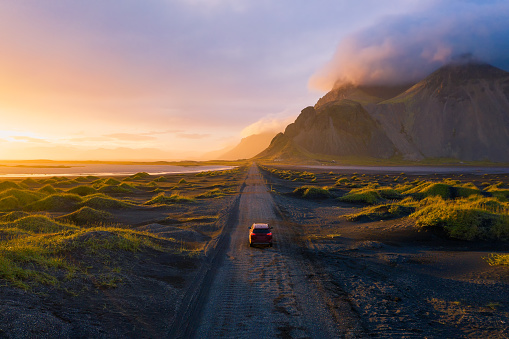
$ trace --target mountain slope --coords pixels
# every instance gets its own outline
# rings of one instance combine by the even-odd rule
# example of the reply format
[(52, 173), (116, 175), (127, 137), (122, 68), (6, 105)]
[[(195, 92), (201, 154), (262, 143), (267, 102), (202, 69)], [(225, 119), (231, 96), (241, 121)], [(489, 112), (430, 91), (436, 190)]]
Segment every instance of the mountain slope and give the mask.
[(268, 132), (266, 133), (256, 134), (246, 137), (241, 140), (239, 144), (232, 149), (218, 156), (217, 159), (226, 160), (248, 159), (253, 157), (262, 151), (269, 146), (276, 133)]
[(486, 64), (469, 64), (465, 65), (450, 65), (441, 68), (405, 92), (393, 98), (380, 103), (370, 110), (371, 114), (381, 125), (386, 134), (405, 157), (412, 159), (445, 157), (471, 161), (476, 160), (509, 161), (509, 73)]
[(260, 155), (267, 157), (274, 155), (269, 151), (278, 149), (277, 153), (282, 153), (281, 149), (294, 150), (298, 146), (301, 155), (308, 153), (312, 155), (353, 156), (387, 158), (401, 155), (406, 160), (420, 160), (428, 158), (452, 158), (463, 161), (480, 161), (509, 162), (509, 73), (486, 64), (469, 63), (444, 66), (413, 86), (361, 86), (345, 85), (333, 89), (318, 101), (315, 106), (304, 109), (294, 123), (290, 124), (283, 135), (278, 137), (278, 147), (273, 145)]

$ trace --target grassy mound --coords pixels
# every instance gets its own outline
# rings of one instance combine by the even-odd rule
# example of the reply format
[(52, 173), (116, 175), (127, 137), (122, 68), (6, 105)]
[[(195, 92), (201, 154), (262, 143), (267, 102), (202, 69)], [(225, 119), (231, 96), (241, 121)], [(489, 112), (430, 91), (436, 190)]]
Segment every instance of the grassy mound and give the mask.
[(153, 180), (156, 182), (167, 182), (168, 180), (166, 177), (162, 176), (159, 177)]
[(360, 212), (355, 214), (351, 214), (346, 216), (347, 220), (352, 221), (363, 221), (361, 222), (373, 221), (386, 220), (404, 217), (410, 215), (415, 211), (415, 207), (408, 206), (396, 204), (386, 204), (369, 207), (364, 209)]
[(39, 192), (35, 192), (28, 190), (16, 189), (12, 188), (4, 191), (0, 194), (0, 198), (11, 197), (12, 197), (16, 198), (20, 205), (26, 205), (36, 201), (44, 197), (44, 194), (43, 194)]
[(16, 183), (12, 181), (4, 181), (0, 182), (0, 192), (5, 190), (14, 188), (15, 189), (22, 189), (22, 187)]
[(302, 186), (297, 188), (291, 193), (294, 195), (302, 198), (311, 199), (324, 199), (328, 198), (332, 195), (331, 194), (327, 188), (323, 188), (312, 186)]
[(153, 198), (145, 203), (145, 205), (166, 204), (182, 203), (186, 203), (194, 201), (194, 200), (195, 199), (183, 196), (179, 195), (181, 194), (175, 193), (170, 196), (166, 196), (164, 192), (162, 192), (153, 197)]
[(50, 184), (46, 184), (38, 190), (39, 192), (43, 193), (52, 194), (57, 193), (57, 190)]
[(340, 185), (344, 185), (350, 183), (350, 179), (346, 178), (347, 177), (342, 177), (342, 178), (337, 179), (335, 184), (339, 186)]
[(98, 191), (102, 193), (128, 193), (132, 192), (132, 190), (121, 186), (119, 185), (106, 185), (99, 188)]
[(227, 194), (218, 188), (214, 188), (214, 189), (207, 191), (196, 196), (196, 198), (202, 199), (211, 198), (221, 197)]
[(126, 208), (133, 207), (133, 204), (101, 194), (96, 194), (98, 195), (89, 196), (83, 200), (79, 206), (85, 207), (89, 207), (95, 209), (121, 209)]
[(79, 186), (78, 186), (68, 190), (67, 192), (69, 193), (76, 194), (81, 196), (85, 196), (97, 193), (97, 190), (91, 186), (81, 185)]
[(12, 196), (7, 196), (9, 197), (0, 198), (0, 211), (12, 211), (17, 209), (21, 207), (21, 205), (17, 198), (16, 198)]
[(109, 221), (113, 218), (112, 214), (107, 212), (98, 210), (85, 206), (78, 210), (66, 215), (61, 216), (55, 219), (71, 222), (78, 225), (96, 225), (104, 223)]
[(102, 183), (105, 185), (119, 185), (121, 182), (118, 180), (114, 178), (107, 178), (109, 179), (105, 179)]
[(27, 178), (21, 181), (22, 186), (23, 185), (28, 186), (36, 186), (40, 184), (35, 180), (31, 178)]
[(150, 177), (151, 175), (146, 172), (140, 172), (133, 175), (132, 175), (125, 179), (135, 180), (144, 179), (145, 179)]
[(1, 222), (5, 222), (14, 221), (16, 220), (27, 216), (30, 215), (29, 213), (21, 211), (15, 211), (11, 212), (1, 216), (0, 219)]
[(403, 199), (404, 196), (397, 190), (390, 187), (381, 187), (377, 182), (371, 184), (364, 187), (352, 189), (350, 192), (339, 198), (340, 201), (354, 203), (370, 204), (371, 205), (376, 204), (382, 202), (386, 200), (398, 200)]
[(23, 208), (27, 211), (67, 211), (75, 209), (78, 204), (83, 200), (79, 195), (68, 193), (57, 193), (37, 201), (28, 205)]
[(15, 228), (32, 233), (53, 233), (72, 229), (76, 229), (76, 227), (68, 224), (60, 223), (46, 216), (42, 215), (32, 215), (30, 216), (26, 216), (9, 223), (1, 224), (0, 225), (1, 228)]
[(426, 200), (423, 207), (410, 216), (416, 219), (416, 224), (420, 227), (442, 230), (451, 238), (466, 240), (484, 239), (493, 240), (509, 240), (509, 205), (504, 205), (496, 207), (493, 199), (480, 197), (467, 199), (445, 200), (439, 197)]
[[(0, 243), (0, 278), (19, 288), (28, 289), (37, 284), (58, 285), (61, 279), (72, 279), (80, 269), (79, 265), (81, 258), (96, 263), (107, 255), (124, 251), (134, 252), (150, 248), (159, 251), (163, 250), (158, 243), (161, 239), (147, 233), (121, 229), (109, 228), (98, 228), (82, 229), (69, 226), (63, 231), (58, 233), (31, 235), (11, 239)], [(81, 278), (91, 279), (95, 286), (99, 288), (106, 287), (115, 287), (115, 284), (96, 284), (98, 276), (87, 274)], [(16, 233), (23, 232), (12, 227), (8, 230), (0, 230), (5, 232)], [(61, 255), (66, 253), (66, 257), (74, 257), (78, 256), (79, 260), (68, 261)], [(102, 269), (101, 275), (112, 273), (107, 267)], [(47, 220), (46, 224), (51, 225), (51, 220)]]

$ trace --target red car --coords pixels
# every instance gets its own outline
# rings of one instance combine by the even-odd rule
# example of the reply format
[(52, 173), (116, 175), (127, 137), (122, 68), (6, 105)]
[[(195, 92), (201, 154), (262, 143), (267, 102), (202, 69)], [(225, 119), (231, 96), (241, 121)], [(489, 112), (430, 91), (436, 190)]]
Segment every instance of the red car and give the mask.
[(267, 245), (272, 247), (272, 233), (271, 228), (265, 223), (254, 223), (250, 228), (249, 238), (250, 246), (252, 247), (255, 245)]

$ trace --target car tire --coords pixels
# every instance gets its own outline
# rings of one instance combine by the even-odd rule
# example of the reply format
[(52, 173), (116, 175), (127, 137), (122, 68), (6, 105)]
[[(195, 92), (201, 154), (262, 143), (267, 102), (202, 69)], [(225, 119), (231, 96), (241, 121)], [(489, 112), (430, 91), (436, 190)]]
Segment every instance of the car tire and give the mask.
[(272, 247), (273, 245), (273, 243), (269, 243), (269, 247)]
[(252, 243), (248, 244), (251, 246), (249, 247), (253, 247), (253, 244)]

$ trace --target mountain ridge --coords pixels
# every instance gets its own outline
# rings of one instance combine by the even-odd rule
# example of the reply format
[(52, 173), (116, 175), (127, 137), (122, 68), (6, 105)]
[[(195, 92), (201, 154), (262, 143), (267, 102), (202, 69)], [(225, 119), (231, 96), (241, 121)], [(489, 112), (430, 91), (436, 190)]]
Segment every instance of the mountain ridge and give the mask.
[[(390, 86), (355, 86), (351, 84), (336, 87), (317, 101), (314, 107), (308, 107), (303, 110), (294, 123), (287, 126), (284, 135), (296, 145), (311, 153), (338, 156), (366, 156), (384, 159), (401, 156), (404, 160), (417, 161), (433, 158), (450, 158), (467, 161), (509, 162), (509, 73), (488, 64), (470, 62), (443, 66), (414, 85)], [(351, 124), (355, 121), (361, 125), (360, 129)], [(355, 106), (354, 112), (349, 116), (348, 112)]]

